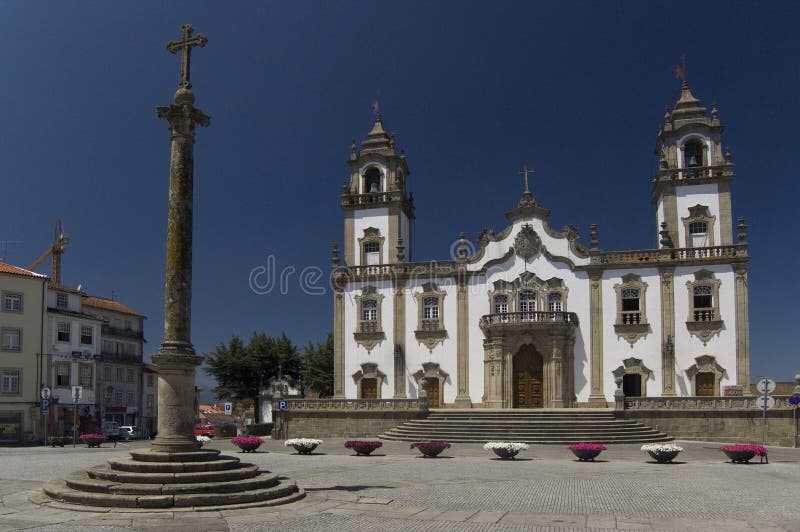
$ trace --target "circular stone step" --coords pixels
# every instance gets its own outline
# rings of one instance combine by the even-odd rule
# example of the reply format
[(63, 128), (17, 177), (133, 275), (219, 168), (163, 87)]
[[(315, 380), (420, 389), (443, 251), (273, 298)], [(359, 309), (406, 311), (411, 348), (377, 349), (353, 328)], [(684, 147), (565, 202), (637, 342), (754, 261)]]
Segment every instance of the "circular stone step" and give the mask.
[(146, 473), (173, 473), (188, 472), (217, 471), (237, 468), (241, 459), (229, 456), (219, 456), (218, 458), (210, 461), (194, 462), (143, 462), (135, 460), (129, 457), (123, 458), (111, 458), (106, 461), (112, 470), (120, 471)]
[(184, 462), (211, 461), (216, 459), (220, 454), (221, 450), (209, 449), (204, 449), (195, 451), (171, 453), (154, 451), (150, 449), (136, 449), (129, 452), (135, 461), (150, 462)]
[(151, 484), (191, 483), (235, 481), (253, 477), (258, 474), (258, 466), (250, 464), (240, 464), (239, 468), (216, 471), (208, 471), (177, 473), (164, 472), (158, 473), (116, 471), (106, 466), (98, 466), (88, 469), (88, 475), (92, 478), (120, 483)]

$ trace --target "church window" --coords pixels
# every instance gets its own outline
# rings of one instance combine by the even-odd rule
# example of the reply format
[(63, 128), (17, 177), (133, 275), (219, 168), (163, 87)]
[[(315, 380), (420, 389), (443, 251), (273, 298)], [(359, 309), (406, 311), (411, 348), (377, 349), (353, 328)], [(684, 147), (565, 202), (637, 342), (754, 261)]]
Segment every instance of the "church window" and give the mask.
[(366, 170), (364, 174), (364, 193), (373, 193), (382, 192), (381, 187), (382, 173), (380, 169), (373, 166)]
[(356, 342), (363, 346), (369, 351), (385, 338), (381, 325), (381, 307), (384, 296), (377, 291), (375, 287), (371, 286), (365, 286), (362, 290), (361, 294), (355, 297), (357, 305), (357, 320), (356, 329), (354, 333), (354, 338)]
[(365, 265), (375, 265), (380, 264), (380, 247), (378, 242), (366, 242), (364, 245), (364, 249)]
[(379, 229), (373, 227), (364, 228), (364, 236), (359, 239), (359, 245), (361, 249), (361, 265), (369, 266), (380, 265), (382, 262), (382, 250), (384, 238), (380, 233)]
[(622, 290), (622, 311), (621, 316), (623, 324), (641, 323), (640, 302), (640, 289), (632, 288)]
[(629, 342), (632, 346), (638, 339), (647, 335), (650, 331), (646, 313), (646, 296), (647, 283), (643, 282), (640, 275), (629, 273), (622, 277), (623, 282), (614, 285), (617, 302), (617, 315), (614, 327), (616, 334)]
[(439, 297), (426, 297), (423, 301), (423, 319), (433, 319), (438, 320), (439, 316)]
[(505, 295), (496, 295), (494, 298), (494, 314), (503, 314), (508, 313), (508, 297)]
[(519, 304), (519, 312), (523, 313), (522, 316), (522, 320), (527, 321), (536, 319), (533, 314), (536, 310), (536, 302), (537, 292), (529, 290), (520, 291), (518, 298)]
[[(689, 208), (689, 216), (682, 218), (686, 235), (686, 247), (693, 248), (701, 248), (714, 246), (713, 232), (715, 217), (711, 216), (709, 208), (706, 206), (698, 204)], [(699, 250), (694, 254), (704, 254), (705, 250)]]
[(443, 317), (444, 311), (443, 305), (446, 293), (438, 287), (435, 283), (428, 282), (423, 284), (422, 291), (414, 294), (414, 296), (418, 303), (418, 326), (415, 332), (415, 336), (419, 342), (423, 343), (431, 350), (438, 343), (443, 341), (447, 334), (444, 325)]
[(551, 312), (562, 312), (562, 297), (560, 293), (549, 293), (548, 296), (548, 310)]
[(700, 286), (695, 286), (693, 290), (694, 317), (694, 321), (710, 321), (714, 319), (712, 288), (706, 285), (702, 285)]
[(719, 309), (719, 289), (721, 281), (715, 278), (713, 272), (706, 270), (701, 270), (694, 273), (694, 279), (686, 282), (689, 299), (689, 306), (687, 320), (687, 328), (691, 334), (698, 337), (705, 343), (722, 329), (723, 325)]
[(373, 300), (363, 300), (362, 303), (362, 322), (373, 322), (377, 321), (377, 301)]

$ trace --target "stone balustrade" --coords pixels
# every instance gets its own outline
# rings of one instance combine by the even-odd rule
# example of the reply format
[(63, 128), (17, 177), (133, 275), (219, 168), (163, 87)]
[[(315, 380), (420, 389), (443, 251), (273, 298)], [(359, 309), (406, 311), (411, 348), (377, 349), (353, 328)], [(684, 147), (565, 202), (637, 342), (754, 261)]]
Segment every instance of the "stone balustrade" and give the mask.
[[(704, 396), (682, 397), (625, 397), (624, 404), (624, 410), (723, 410), (727, 411), (734, 410), (759, 410), (756, 405), (757, 396)], [(775, 400), (775, 406), (769, 410), (789, 410), (794, 408), (789, 402), (790, 395), (783, 396), (772, 396)]]

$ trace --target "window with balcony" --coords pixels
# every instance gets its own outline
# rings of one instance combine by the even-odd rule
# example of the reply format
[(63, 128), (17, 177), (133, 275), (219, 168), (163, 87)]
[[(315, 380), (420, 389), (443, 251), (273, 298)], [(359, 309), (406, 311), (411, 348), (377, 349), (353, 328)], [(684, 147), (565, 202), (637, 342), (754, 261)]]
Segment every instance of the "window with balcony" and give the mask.
[(562, 295), (559, 293), (549, 293), (548, 296), (548, 311), (553, 312), (562, 312)]
[(709, 208), (703, 205), (698, 204), (689, 208), (689, 216), (682, 218), (686, 236), (686, 241), (685, 246), (691, 248), (698, 248), (711, 247), (715, 245), (714, 238), (714, 226), (716, 217), (711, 215)]
[(55, 366), (55, 385), (58, 387), (69, 387), (71, 384), (70, 367), (70, 363), (56, 363)]
[(518, 293), (518, 309), (521, 314), (521, 319), (524, 321), (531, 321), (536, 319), (535, 313), (537, 309), (537, 292), (530, 290), (524, 290)]
[(79, 385), (85, 388), (93, 388), (93, 369), (91, 365), (85, 364), (80, 364), (78, 369)]
[(92, 326), (81, 326), (81, 332), (80, 343), (83, 345), (93, 345), (93, 332), (94, 330)]
[(356, 342), (365, 347), (369, 353), (376, 344), (381, 342), (385, 337), (381, 327), (381, 306), (384, 295), (378, 293), (375, 287), (368, 286), (363, 289), (361, 294), (355, 297), (357, 305), (357, 320), (356, 329), (354, 336)]
[(18, 293), (7, 292), (3, 292), (3, 310), (6, 312), (15, 312), (19, 313), (23, 312), (23, 295)]
[(504, 294), (494, 295), (493, 302), (493, 314), (505, 314), (509, 312), (508, 303), (508, 296)]
[(701, 270), (694, 274), (694, 279), (686, 282), (689, 293), (689, 303), (687, 327), (691, 334), (701, 339), (704, 344), (715, 334), (719, 333), (723, 326), (719, 308), (719, 288), (722, 282), (714, 277), (713, 271)]
[(57, 341), (69, 343), (71, 340), (71, 324), (68, 322), (57, 322)]
[(9, 351), (16, 352), (21, 351), (21, 346), (22, 330), (17, 328), (2, 328), (2, 349), (5, 351)]
[(2, 369), (0, 372), (0, 393), (5, 394), (11, 394), (16, 395), (20, 394), (21, 375), (22, 371), (19, 369)]
[(617, 315), (614, 327), (617, 335), (624, 338), (632, 345), (640, 338), (646, 336), (650, 331), (646, 311), (646, 297), (647, 283), (642, 282), (641, 276), (631, 273), (622, 277), (623, 282), (613, 285), (617, 296)]
[(430, 282), (423, 284), (421, 292), (416, 292), (414, 296), (418, 304), (418, 324), (415, 334), (417, 340), (425, 345), (430, 351), (438, 343), (443, 342), (447, 335), (444, 325), (443, 315), (444, 317), (443, 306), (446, 292), (442, 290), (434, 283)]
[(358, 240), (361, 251), (361, 264), (369, 266), (382, 264), (382, 251), (384, 239), (377, 228), (369, 227), (364, 230), (364, 236)]

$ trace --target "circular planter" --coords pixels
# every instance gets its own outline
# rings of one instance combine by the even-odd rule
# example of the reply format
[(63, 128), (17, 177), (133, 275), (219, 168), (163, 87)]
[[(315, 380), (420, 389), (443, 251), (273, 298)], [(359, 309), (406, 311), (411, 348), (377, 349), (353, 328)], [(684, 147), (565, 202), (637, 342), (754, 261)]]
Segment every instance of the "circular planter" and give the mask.
[(370, 455), (376, 448), (372, 446), (366, 446), (354, 445), (353, 447), (352, 445), (352, 450), (356, 452), (357, 455), (361, 455), (366, 456)]
[(241, 451), (246, 453), (249, 452), (255, 452), (256, 449), (261, 446), (260, 442), (255, 444), (237, 444)]
[(677, 457), (680, 451), (648, 451), (648, 454), (655, 460), (660, 463), (664, 463), (671, 462)]
[(305, 445), (295, 444), (291, 444), (297, 452), (302, 455), (306, 455), (310, 454), (317, 448), (318, 444)]
[(732, 463), (747, 463), (755, 456), (755, 452), (749, 451), (735, 451), (723, 450), (726, 456), (730, 459)]
[(492, 448), (492, 450), (496, 455), (502, 459), (513, 459), (519, 452), (519, 450), (511, 450), (504, 448)]
[(418, 446), (417, 449), (426, 457), (435, 457), (439, 455), (446, 447), (441, 446), (435, 447), (432, 446), (428, 447)]
[(90, 448), (95, 448), (100, 447), (103, 441), (104, 440), (96, 439), (82, 439), (83, 442)]
[(599, 450), (570, 449), (573, 453), (578, 459), (580, 461), (592, 461), (603, 451)]

